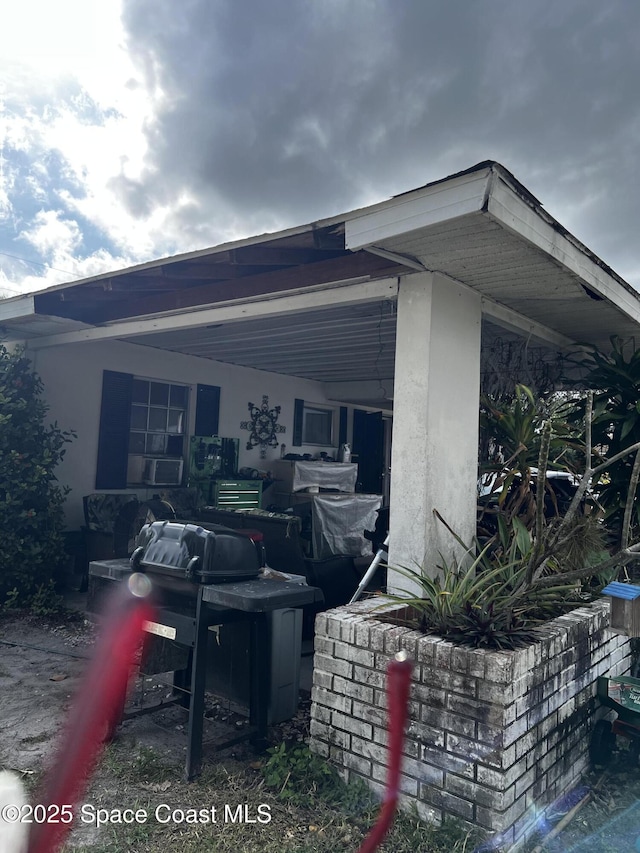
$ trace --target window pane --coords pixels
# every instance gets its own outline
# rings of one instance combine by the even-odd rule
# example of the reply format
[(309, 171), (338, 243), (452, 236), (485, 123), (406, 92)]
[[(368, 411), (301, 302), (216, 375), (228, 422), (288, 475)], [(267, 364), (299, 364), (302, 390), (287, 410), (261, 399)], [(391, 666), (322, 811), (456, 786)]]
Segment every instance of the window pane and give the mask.
[(150, 385), (150, 403), (153, 405), (168, 406), (169, 398), (169, 384), (153, 382)]
[(146, 453), (153, 454), (166, 454), (167, 435), (163, 434), (147, 434), (146, 439)]
[(166, 432), (167, 428), (167, 410), (158, 408), (149, 408), (149, 418), (148, 427), (149, 431), (160, 432)]
[(171, 433), (183, 433), (183, 428), (184, 412), (180, 410), (170, 409), (168, 416), (168, 422), (167, 431)]
[(133, 404), (131, 412), (131, 420), (130, 427), (134, 430), (147, 430), (147, 414), (148, 410), (146, 406), (134, 405)]
[(138, 379), (133, 379), (132, 396), (132, 401), (134, 402), (146, 404), (148, 403), (149, 389), (149, 383), (146, 381)]
[(183, 437), (180, 435), (167, 435), (166, 453), (170, 456), (183, 456)]
[(131, 432), (129, 436), (129, 453), (133, 454), (138, 453), (145, 453), (145, 434), (141, 432)]
[(304, 414), (303, 431), (303, 442), (310, 444), (331, 445), (332, 411), (314, 410), (305, 408)]
[(170, 405), (177, 408), (187, 409), (187, 386), (170, 385)]

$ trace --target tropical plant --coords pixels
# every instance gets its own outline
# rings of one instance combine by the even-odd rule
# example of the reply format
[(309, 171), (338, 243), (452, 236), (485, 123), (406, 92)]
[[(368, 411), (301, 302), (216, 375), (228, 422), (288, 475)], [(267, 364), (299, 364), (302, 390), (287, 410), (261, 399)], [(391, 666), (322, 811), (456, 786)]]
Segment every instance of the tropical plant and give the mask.
[(498, 542), (489, 542), (482, 548), (475, 542), (475, 554), (466, 566), (454, 558), (449, 562), (443, 559), (439, 566), (440, 574), (432, 579), (413, 569), (399, 568), (399, 572), (420, 589), (420, 597), (401, 593), (391, 598), (411, 607), (418, 627), (426, 633), (437, 634), (459, 644), (502, 649), (513, 649), (535, 640), (535, 627), (559, 614), (565, 606), (577, 606), (580, 600), (576, 583), (563, 583), (560, 574), (553, 586), (529, 589), (525, 583), (525, 575), (533, 547), (532, 535), (518, 519), (514, 517), (509, 531), (501, 524)]
[[(425, 572), (404, 568), (395, 569), (417, 586), (420, 596), (401, 594), (390, 597), (412, 607), (419, 627), (426, 632), (438, 634), (459, 643), (498, 648), (514, 648), (532, 640), (537, 626), (591, 598), (629, 562), (640, 558), (640, 541), (629, 545), (631, 520), (630, 501), (626, 503), (622, 527), (621, 546), (611, 554), (604, 547), (604, 526), (596, 511), (589, 514), (586, 497), (592, 484), (604, 470), (629, 455), (638, 454), (640, 442), (629, 446), (613, 457), (593, 465), (591, 423), (593, 399), (589, 392), (585, 404), (585, 420), (582, 444), (586, 470), (576, 480), (575, 492), (567, 506), (549, 515), (546, 511), (545, 500), (536, 497), (546, 495), (549, 463), (553, 450), (556, 462), (562, 453), (560, 446), (554, 447), (554, 425), (549, 419), (537, 429), (533, 426), (535, 401), (526, 388), (517, 395), (513, 418), (501, 421), (509, 440), (518, 442), (508, 462), (515, 461), (529, 488), (526, 504), (518, 481), (516, 495), (511, 504), (499, 498), (495, 515), (495, 533), (486, 541), (477, 540), (465, 550), (465, 558), (448, 562), (442, 558), (435, 579)], [(524, 438), (537, 447), (535, 479), (527, 460), (529, 450)], [(436, 510), (435, 516), (445, 524), (461, 547), (465, 545)], [(572, 445), (579, 448), (574, 429), (569, 435)], [(633, 465), (632, 479), (639, 466)]]
[[(506, 401), (482, 396), (480, 412), (480, 484), (486, 488), (480, 507), (479, 522), (480, 534), (495, 534), (495, 516), (501, 516), (508, 521), (517, 516), (528, 528), (534, 522), (537, 499), (532, 470), (537, 466), (544, 424), (548, 424), (550, 431), (547, 459), (547, 469), (573, 472), (577, 463), (576, 452), (582, 446), (578, 429), (567, 421), (568, 408), (562, 400), (536, 398), (528, 386), (516, 385), (513, 397)], [(543, 482), (546, 515), (558, 515), (562, 497), (547, 478)]]
[[(626, 346), (619, 338), (613, 337), (611, 351), (605, 354), (596, 347), (586, 347), (589, 352), (585, 357), (574, 360), (584, 373), (577, 384), (593, 389), (592, 413), (590, 419), (591, 438), (594, 456), (600, 462), (608, 461), (593, 478), (608, 529), (611, 533), (613, 546), (622, 547), (626, 545), (623, 534), (626, 514), (628, 536), (634, 537), (640, 529), (640, 501), (638, 497), (638, 476), (640, 472), (640, 462), (637, 451), (634, 455), (624, 451), (640, 442), (640, 350), (635, 348), (635, 340)], [(586, 414), (586, 399), (576, 400), (570, 417), (575, 424), (584, 421)]]
[(68, 490), (58, 484), (54, 471), (64, 454), (64, 446), (72, 437), (72, 433), (63, 431), (56, 424), (44, 425), (48, 408), (41, 398), (43, 388), (41, 380), (31, 369), (30, 362), (19, 347), (12, 351), (0, 345), (0, 515), (3, 523), (2, 546), (0, 550), (0, 607), (8, 599), (13, 604), (27, 604), (35, 597), (41, 606), (44, 597), (51, 593), (53, 579), (65, 558), (63, 536), (63, 501)]

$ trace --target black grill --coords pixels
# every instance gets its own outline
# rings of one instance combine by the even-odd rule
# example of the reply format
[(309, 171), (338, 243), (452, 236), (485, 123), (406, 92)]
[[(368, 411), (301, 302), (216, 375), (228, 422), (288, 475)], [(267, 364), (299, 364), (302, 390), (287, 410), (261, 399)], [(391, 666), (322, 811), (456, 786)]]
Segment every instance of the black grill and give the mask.
[(259, 550), (250, 538), (222, 525), (208, 525), (206, 529), (195, 524), (160, 521), (144, 526), (137, 537), (137, 547), (131, 558), (132, 569), (139, 571), (159, 573), (201, 584), (229, 583), (254, 579), (259, 575), (261, 562)]
[(156, 521), (143, 527), (137, 538), (137, 547), (130, 560), (92, 561), (89, 572), (89, 610), (99, 610), (99, 597), (112, 582), (127, 581), (133, 571), (147, 572), (152, 577), (159, 603), (158, 622), (147, 625), (152, 640), (164, 644), (172, 642), (189, 656), (174, 673), (174, 692), (171, 698), (157, 705), (127, 712), (126, 717), (151, 712), (166, 704), (178, 702), (189, 710), (188, 739), (185, 770), (186, 779), (193, 779), (201, 768), (205, 684), (209, 626), (241, 622), (249, 625), (250, 726), (216, 746), (224, 749), (237, 740), (249, 737), (258, 748), (265, 748), (266, 742), (271, 663), (269, 615), (277, 610), (314, 605), (323, 599), (320, 590), (306, 585), (303, 579), (277, 580), (261, 577), (262, 547), (244, 533), (219, 525), (207, 524), (206, 528), (187, 522)]

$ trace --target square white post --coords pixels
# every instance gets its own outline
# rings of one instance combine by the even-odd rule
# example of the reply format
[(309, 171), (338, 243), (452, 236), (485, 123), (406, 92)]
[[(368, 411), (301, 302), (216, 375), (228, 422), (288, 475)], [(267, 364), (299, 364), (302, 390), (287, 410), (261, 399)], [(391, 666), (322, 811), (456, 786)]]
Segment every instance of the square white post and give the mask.
[[(391, 474), (389, 566), (418, 567), (433, 577), (441, 553), (450, 558), (454, 552), (460, 555), (464, 552), (432, 512), (436, 508), (462, 540), (471, 546), (476, 523), (481, 323), (481, 297), (465, 286), (436, 272), (402, 277), (399, 288), (394, 393), (394, 417)], [(388, 581), (390, 591), (408, 588), (406, 579), (390, 570)]]

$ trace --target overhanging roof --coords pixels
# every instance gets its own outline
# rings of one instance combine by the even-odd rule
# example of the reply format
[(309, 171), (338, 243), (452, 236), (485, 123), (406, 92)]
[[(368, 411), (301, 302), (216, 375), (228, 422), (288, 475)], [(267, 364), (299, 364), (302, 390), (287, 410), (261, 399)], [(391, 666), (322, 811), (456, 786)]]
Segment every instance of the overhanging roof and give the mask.
[(639, 294), (545, 211), (539, 201), (503, 167), (488, 161), (452, 177), (395, 198), (389, 203), (351, 217), (346, 226), (346, 242), (349, 249), (378, 248), (417, 260), (428, 269), (440, 271), (481, 293), (487, 300), (507, 308), (572, 340), (606, 346), (610, 335), (618, 334), (624, 337), (637, 334), (640, 317)]
[(640, 302), (637, 292), (551, 217), (536, 198), (501, 165), (488, 160), (465, 171), (372, 206), (304, 226), (112, 272), (0, 302), (0, 324), (8, 336), (29, 339), (32, 348), (112, 338), (329, 382), (357, 382), (392, 379), (395, 344), (394, 302), (398, 278), (422, 269), (439, 271), (482, 294), (485, 315), (502, 327), (561, 349), (579, 341), (606, 347), (612, 334), (628, 337), (640, 331)]

